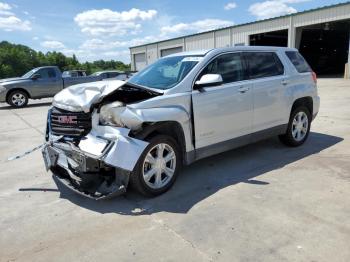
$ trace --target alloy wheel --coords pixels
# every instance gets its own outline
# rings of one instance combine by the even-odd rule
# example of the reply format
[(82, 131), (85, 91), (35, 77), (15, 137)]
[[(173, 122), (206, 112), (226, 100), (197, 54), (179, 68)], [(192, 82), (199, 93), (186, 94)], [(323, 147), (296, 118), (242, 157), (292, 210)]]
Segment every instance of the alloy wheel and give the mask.
[(174, 149), (169, 145), (165, 143), (160, 143), (151, 148), (148, 152), (144, 160), (143, 165), (142, 173), (144, 181), (150, 188), (154, 189), (158, 189), (162, 188), (168, 184), (173, 176), (175, 172), (176, 166), (176, 155)]
[(299, 141), (298, 142), (304, 139), (307, 134), (309, 122), (308, 118), (305, 112), (301, 111), (296, 114), (293, 120), (292, 127), (292, 135), (295, 141)]
[(19, 107), (24, 105), (26, 101), (26, 99), (24, 95), (20, 93), (16, 93), (12, 95), (11, 100), (13, 104)]

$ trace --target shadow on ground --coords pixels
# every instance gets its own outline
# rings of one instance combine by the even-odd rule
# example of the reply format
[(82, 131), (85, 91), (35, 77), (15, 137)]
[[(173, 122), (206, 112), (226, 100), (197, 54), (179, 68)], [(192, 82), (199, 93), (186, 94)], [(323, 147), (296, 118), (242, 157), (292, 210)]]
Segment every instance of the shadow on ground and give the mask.
[(281, 168), (296, 161), (320, 152), (340, 142), (343, 138), (312, 132), (309, 137), (308, 141), (301, 147), (293, 148), (286, 147), (279, 142), (277, 138), (271, 139), (230, 151), (211, 157), (201, 160), (183, 169), (172, 189), (166, 193), (158, 197), (150, 199), (145, 198), (137, 194), (131, 190), (125, 195), (111, 200), (97, 201), (86, 198), (72, 192), (68, 189), (59, 187), (61, 193), (60, 197), (68, 200), (81, 207), (101, 213), (115, 213), (127, 215), (139, 215), (155, 213), (164, 211), (175, 213), (186, 213), (195, 205), (220, 190), (229, 186), (233, 186), (239, 183), (247, 183), (268, 188), (269, 183), (264, 181), (264, 173)]
[(6, 106), (0, 106), (0, 110), (17, 110), (29, 108), (41, 107), (48, 106), (49, 106), (53, 103), (51, 102), (44, 102), (40, 103), (28, 104), (26, 107), (22, 108), (18, 108), (14, 107), (4, 104)]

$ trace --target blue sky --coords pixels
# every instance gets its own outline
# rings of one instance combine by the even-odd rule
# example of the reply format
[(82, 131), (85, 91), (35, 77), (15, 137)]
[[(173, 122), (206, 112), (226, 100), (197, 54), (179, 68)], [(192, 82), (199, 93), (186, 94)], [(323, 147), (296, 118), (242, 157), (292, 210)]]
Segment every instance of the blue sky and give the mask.
[(239, 24), (315, 8), (327, 5), (336, 4), (345, 1), (321, 0), (249, 0), (245, 1), (219, 0), (203, 0), (199, 1), (183, 0), (147, 0), (142, 1), (100, 0), (64, 0), (50, 1), (38, 0), (34, 1), (24, 0), (0, 0), (0, 41), (4, 40), (20, 44), (24, 44), (34, 49), (45, 52), (54, 50), (62, 52), (69, 56), (75, 53), (80, 61), (91, 61), (99, 59), (112, 59), (130, 62), (128, 47), (141, 44), (183, 35), (205, 31), (216, 28), (228, 26), (232, 24)]

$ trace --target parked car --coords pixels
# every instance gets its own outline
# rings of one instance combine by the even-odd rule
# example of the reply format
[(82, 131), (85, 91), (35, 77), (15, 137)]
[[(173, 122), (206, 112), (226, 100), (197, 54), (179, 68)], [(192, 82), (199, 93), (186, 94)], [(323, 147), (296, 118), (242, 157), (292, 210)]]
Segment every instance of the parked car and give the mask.
[(84, 70), (68, 70), (70, 71), (65, 71), (62, 73), (62, 77), (83, 77), (87, 76), (86, 71)]
[(62, 77), (62, 74), (58, 67), (54, 66), (47, 66), (36, 68), (28, 72), (21, 77), (4, 79), (0, 80), (0, 102), (5, 102), (14, 107), (23, 107), (27, 105), (29, 99), (39, 99), (53, 96), (65, 88), (69, 86), (81, 83), (91, 82), (100, 80), (100, 77)]
[(277, 135), (284, 144), (294, 147), (302, 145), (308, 137), (312, 120), (316, 117), (319, 109), (320, 99), (317, 93), (316, 76), (296, 49), (275, 47), (232, 47), (174, 54), (160, 59), (147, 67), (126, 82), (121, 81), (97, 82), (67, 88), (55, 96), (52, 108), (48, 112), (47, 144), (42, 151), (47, 168), (53, 171), (55, 180), (80, 194), (96, 199), (108, 198), (125, 192), (129, 182), (141, 193), (150, 196), (155, 196), (165, 192), (173, 185), (181, 167), (203, 158)]
[(128, 74), (122, 71), (118, 71), (114, 70), (115, 71), (101, 71), (93, 73), (91, 76), (96, 76), (101, 78), (102, 79), (107, 79), (111, 78), (126, 81), (124, 80), (128, 79)]

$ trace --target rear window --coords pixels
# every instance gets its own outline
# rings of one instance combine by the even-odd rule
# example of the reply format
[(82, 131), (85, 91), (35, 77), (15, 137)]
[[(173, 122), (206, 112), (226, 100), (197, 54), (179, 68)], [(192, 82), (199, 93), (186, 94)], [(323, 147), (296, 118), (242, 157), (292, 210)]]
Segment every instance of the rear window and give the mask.
[(299, 73), (311, 72), (312, 70), (308, 64), (299, 52), (293, 51), (286, 51), (285, 53), (296, 69)]
[(244, 54), (248, 62), (250, 79), (262, 78), (266, 77), (270, 77), (284, 74), (284, 69), (283, 65), (277, 55), (273, 52), (248, 52)]

